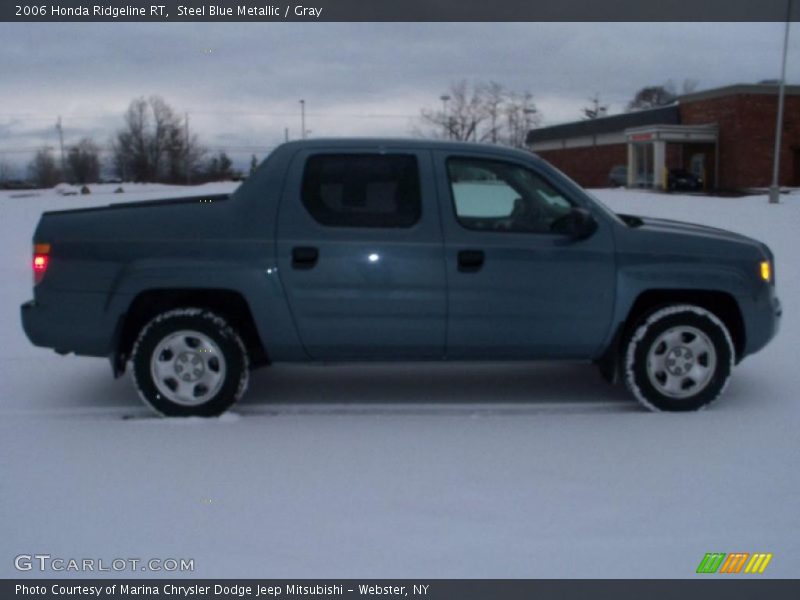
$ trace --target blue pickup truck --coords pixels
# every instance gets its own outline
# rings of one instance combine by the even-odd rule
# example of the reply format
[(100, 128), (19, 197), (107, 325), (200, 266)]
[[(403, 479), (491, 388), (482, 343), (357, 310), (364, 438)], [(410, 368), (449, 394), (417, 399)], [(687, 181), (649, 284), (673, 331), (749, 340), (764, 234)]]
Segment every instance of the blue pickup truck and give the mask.
[(135, 203), (44, 213), (33, 236), (34, 299), (21, 306), (23, 328), (32, 343), (63, 353), (108, 357), (117, 377), (129, 364), (141, 398), (161, 416), (212, 416), (224, 412), (245, 393), (250, 370), (278, 361), (561, 360), (594, 361), (607, 381), (623, 381), (645, 408), (683, 412), (703, 407), (721, 395), (735, 363), (764, 347), (777, 331), (781, 310), (775, 291), (775, 260), (767, 245), (731, 232), (696, 225), (613, 213), (558, 170), (531, 153), (493, 146), (424, 140), (352, 139), (296, 141), (279, 146), (233, 194)]

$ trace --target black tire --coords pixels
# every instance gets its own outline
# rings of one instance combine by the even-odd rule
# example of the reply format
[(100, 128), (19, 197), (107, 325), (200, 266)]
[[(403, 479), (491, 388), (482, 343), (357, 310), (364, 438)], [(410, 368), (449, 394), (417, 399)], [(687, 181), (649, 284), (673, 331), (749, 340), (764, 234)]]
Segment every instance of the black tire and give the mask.
[[(149, 322), (142, 330), (134, 345), (132, 353), (133, 368), (132, 373), (137, 390), (143, 401), (161, 416), (180, 417), (196, 416), (209, 417), (221, 415), (244, 394), (248, 383), (249, 369), (248, 355), (240, 336), (222, 317), (210, 311), (199, 308), (181, 308), (162, 313)], [(214, 379), (212, 384), (205, 384), (203, 379), (176, 381), (183, 377), (193, 377), (184, 366), (184, 376), (180, 375), (179, 357), (192, 367), (187, 361), (194, 361), (197, 365), (194, 375), (201, 371)], [(184, 340), (182, 344), (189, 344), (192, 339), (197, 346), (196, 353), (189, 348), (179, 356), (171, 358), (172, 350), (165, 346), (171, 340)], [(177, 389), (170, 388), (185, 385), (200, 393), (194, 398), (181, 400)], [(174, 368), (176, 375), (157, 382), (154, 373), (161, 369), (160, 364), (165, 369)], [(210, 358), (206, 357), (202, 352), (209, 352)], [(153, 356), (158, 349), (159, 357)]]
[[(626, 344), (624, 366), (626, 386), (642, 405), (652, 411), (693, 411), (707, 406), (722, 394), (729, 380), (735, 358), (735, 351), (731, 337), (724, 323), (711, 312), (699, 306), (685, 304), (667, 306), (653, 311), (639, 322)], [(694, 355), (688, 346), (696, 344), (701, 350)], [(664, 392), (670, 387), (671, 394)], [(702, 372), (702, 376), (693, 375)]]

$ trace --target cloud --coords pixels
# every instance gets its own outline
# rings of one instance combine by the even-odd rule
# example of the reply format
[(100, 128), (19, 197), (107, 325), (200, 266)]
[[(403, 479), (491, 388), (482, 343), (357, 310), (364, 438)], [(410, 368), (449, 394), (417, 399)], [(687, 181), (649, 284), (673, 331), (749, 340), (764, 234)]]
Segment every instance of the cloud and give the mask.
[[(438, 97), (450, 83), (463, 79), (498, 82), (513, 89), (531, 91), (547, 124), (579, 118), (579, 111), (596, 92), (615, 111), (620, 111), (638, 88), (670, 79), (679, 84), (686, 78), (697, 80), (702, 88), (778, 77), (783, 24), (777, 23), (474, 23), (158, 23), (2, 23), (0, 29), (5, 54), (0, 69), (0, 132), (0, 149), (53, 142), (55, 118), (61, 114), (68, 139), (90, 133), (105, 142), (119, 123), (131, 98), (159, 94), (180, 112), (188, 112), (192, 128), (210, 146), (269, 148), (282, 140), (287, 126), (294, 137), (299, 133), (299, 98), (307, 100), (307, 127), (316, 135), (409, 135), (421, 107), (438, 105)], [(790, 51), (788, 80), (800, 81), (800, 64), (794, 42)]]

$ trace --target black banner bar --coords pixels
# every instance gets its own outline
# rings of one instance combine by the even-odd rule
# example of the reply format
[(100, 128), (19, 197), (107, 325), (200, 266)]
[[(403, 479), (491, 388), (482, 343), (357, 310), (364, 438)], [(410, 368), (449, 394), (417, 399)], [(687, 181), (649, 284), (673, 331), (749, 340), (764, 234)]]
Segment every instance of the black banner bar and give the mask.
[[(554, 21), (650, 22), (669, 21), (687, 22), (786, 21), (788, 0), (495, 0), (319, 0), (296, 1), (272, 0), (0, 0), (0, 21), (19, 22), (120, 21), (175, 22), (243, 22), (247, 21), (270, 22), (292, 21), (311, 22), (449, 22)], [(797, 21), (798, 8), (790, 19)]]
[(420, 600), (483, 600), (491, 598), (506, 600), (587, 600), (598, 599), (632, 600), (713, 599), (740, 600), (762, 598), (778, 600), (800, 598), (800, 581), (760, 579), (755, 576), (722, 578), (717, 576), (687, 580), (414, 580), (198, 580), (178, 579), (169, 581), (159, 580), (74, 579), (68, 580), (0, 580), (0, 597), (4, 600), (24, 598), (67, 600), (93, 598), (106, 600), (185, 599), (245, 600), (250, 599), (270, 600), (274, 599), (297, 600), (304, 598), (344, 599), (409, 598)]

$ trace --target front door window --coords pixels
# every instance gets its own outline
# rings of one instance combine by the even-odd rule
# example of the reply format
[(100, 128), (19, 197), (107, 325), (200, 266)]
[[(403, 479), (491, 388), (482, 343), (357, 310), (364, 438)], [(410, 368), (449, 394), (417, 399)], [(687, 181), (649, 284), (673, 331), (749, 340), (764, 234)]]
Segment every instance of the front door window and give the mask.
[(533, 233), (559, 233), (559, 225), (571, 210), (571, 203), (542, 178), (526, 168), (511, 163), (481, 159), (453, 158), (446, 161), (456, 216), (459, 223), (467, 229)]

